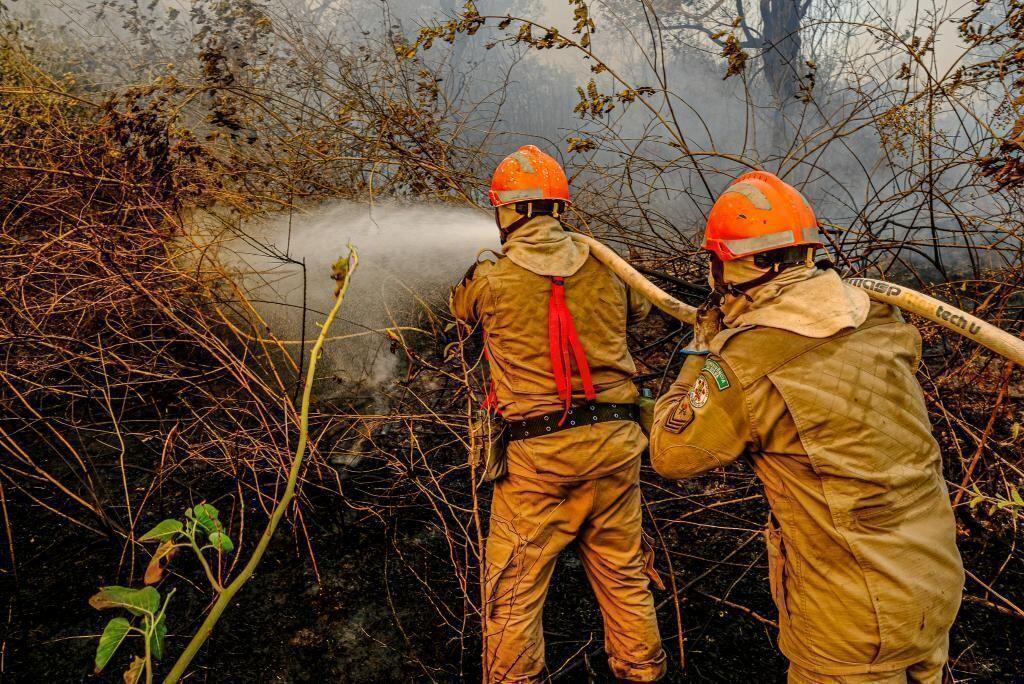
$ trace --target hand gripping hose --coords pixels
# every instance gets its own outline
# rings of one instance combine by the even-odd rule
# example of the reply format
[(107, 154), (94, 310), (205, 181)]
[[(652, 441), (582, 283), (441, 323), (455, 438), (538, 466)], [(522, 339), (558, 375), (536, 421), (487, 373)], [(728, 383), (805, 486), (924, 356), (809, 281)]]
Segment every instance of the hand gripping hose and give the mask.
[[(981, 345), (1019, 365), (1024, 365), (1024, 340), (1017, 337), (970, 314), (929, 296), (902, 286), (868, 278), (851, 278), (844, 281), (849, 284), (863, 289), (872, 299), (889, 304), (932, 321)], [(632, 289), (642, 294), (661, 310), (680, 321), (691, 324), (695, 322), (696, 309), (676, 299), (652, 283), (607, 246), (586, 235), (572, 233), (573, 238), (589, 247), (592, 254), (614, 272)]]

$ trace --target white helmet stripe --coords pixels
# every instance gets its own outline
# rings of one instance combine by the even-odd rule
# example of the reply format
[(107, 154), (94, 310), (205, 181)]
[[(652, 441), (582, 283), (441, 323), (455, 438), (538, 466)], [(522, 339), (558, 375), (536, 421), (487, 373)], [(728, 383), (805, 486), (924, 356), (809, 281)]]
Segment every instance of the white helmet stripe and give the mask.
[(771, 210), (772, 206), (766, 195), (757, 187), (749, 183), (741, 182), (731, 186), (722, 194), (735, 193), (744, 197), (752, 203), (754, 207), (760, 210)]
[(517, 201), (522, 201), (534, 199), (543, 199), (543, 190), (539, 188), (527, 188), (529, 189), (507, 190), (496, 190), (495, 193), (499, 201), (505, 203)]
[(761, 236), (732, 240), (722, 240), (732, 254), (740, 256), (764, 251), (793, 244), (794, 233), (790, 230), (786, 230)]
[(785, 230), (761, 236), (739, 239), (722, 241), (732, 254), (736, 256), (742, 256), (754, 253), (758, 253), (772, 249), (797, 244), (823, 244), (817, 226), (798, 230), (803, 239), (798, 243), (794, 243), (795, 231)]
[(529, 158), (526, 154), (520, 150), (508, 156), (509, 158), (515, 160), (519, 165), (522, 171), (526, 173), (534, 173), (535, 171)]

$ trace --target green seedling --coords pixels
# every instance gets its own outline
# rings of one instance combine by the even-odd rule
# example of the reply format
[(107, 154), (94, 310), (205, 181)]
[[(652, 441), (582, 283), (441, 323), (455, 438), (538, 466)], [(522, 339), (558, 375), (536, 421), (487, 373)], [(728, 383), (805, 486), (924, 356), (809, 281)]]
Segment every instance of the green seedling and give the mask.
[(161, 579), (167, 564), (179, 548), (190, 548), (197, 557), (212, 588), (218, 594), (223, 591), (223, 587), (213, 572), (205, 554), (209, 549), (221, 553), (231, 553), (234, 549), (234, 545), (219, 519), (219, 512), (212, 504), (201, 503), (185, 511), (185, 521), (174, 519), (165, 519), (138, 539), (142, 542), (160, 541), (160, 543), (146, 571), (145, 584), (154, 584)]
[(95, 673), (103, 670), (129, 635), (141, 636), (145, 653), (141, 656), (134, 656), (132, 662), (123, 677), (125, 684), (136, 684), (144, 674), (147, 684), (152, 682), (154, 660), (162, 659), (167, 629), (165, 616), (168, 603), (173, 593), (173, 589), (163, 601), (155, 588), (148, 586), (138, 589), (120, 586), (106, 586), (88, 600), (90, 605), (98, 610), (113, 609), (123, 611), (128, 614), (112, 618), (107, 624), (100, 638), (95, 657)]
[(95, 670), (97, 674), (105, 668), (126, 638), (133, 633), (143, 638), (144, 656), (135, 656), (124, 676), (125, 684), (134, 684), (144, 676), (147, 683), (152, 682), (153, 661), (162, 659), (167, 630), (165, 614), (172, 590), (162, 603), (159, 592), (152, 586), (163, 578), (167, 565), (179, 548), (191, 548), (200, 562), (213, 591), (219, 595), (224, 589), (213, 573), (205, 554), (211, 551), (228, 554), (234, 550), (234, 545), (219, 519), (219, 511), (212, 504), (202, 503), (186, 510), (184, 520), (172, 519), (163, 520), (139, 538), (140, 542), (159, 542), (145, 573), (144, 581), (147, 586), (137, 589), (119, 586), (104, 587), (90, 599), (90, 605), (99, 610), (116, 609), (124, 610), (130, 615), (115, 617), (108, 622), (100, 638), (95, 659)]

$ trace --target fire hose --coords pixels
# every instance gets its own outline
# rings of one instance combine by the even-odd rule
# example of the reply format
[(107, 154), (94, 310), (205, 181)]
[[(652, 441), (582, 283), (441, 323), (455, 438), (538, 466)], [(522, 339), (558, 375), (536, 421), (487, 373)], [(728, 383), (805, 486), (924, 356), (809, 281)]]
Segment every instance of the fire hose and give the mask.
[[(857, 277), (845, 279), (846, 283), (862, 289), (874, 300), (890, 304), (910, 313), (920, 316), (963, 336), (981, 345), (1019, 365), (1024, 365), (1024, 340), (1009, 333), (973, 315), (934, 298), (906, 287), (874, 279)], [(616, 273), (631, 289), (640, 293), (667, 314), (683, 322), (691, 324), (695, 322), (696, 309), (680, 301), (655, 285), (610, 248), (588, 236), (573, 232), (572, 237), (590, 248), (590, 253)]]

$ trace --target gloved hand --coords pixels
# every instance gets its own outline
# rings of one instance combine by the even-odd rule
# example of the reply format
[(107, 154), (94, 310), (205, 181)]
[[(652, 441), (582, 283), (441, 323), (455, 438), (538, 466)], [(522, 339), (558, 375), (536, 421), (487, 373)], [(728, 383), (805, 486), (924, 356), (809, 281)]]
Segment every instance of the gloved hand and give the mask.
[(722, 314), (720, 308), (712, 304), (710, 300), (697, 308), (693, 339), (686, 349), (693, 352), (706, 352), (709, 348), (710, 343), (713, 339), (722, 329)]

